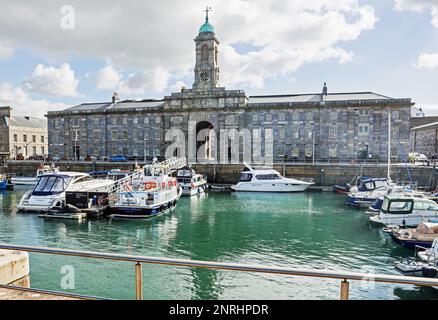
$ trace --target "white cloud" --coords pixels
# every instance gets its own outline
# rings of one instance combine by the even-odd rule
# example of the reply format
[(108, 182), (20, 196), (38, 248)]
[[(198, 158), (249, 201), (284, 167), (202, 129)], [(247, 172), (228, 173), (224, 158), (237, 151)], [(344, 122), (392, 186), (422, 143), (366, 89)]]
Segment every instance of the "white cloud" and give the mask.
[(61, 103), (52, 103), (45, 100), (34, 100), (20, 87), (16, 87), (8, 83), (0, 83), (0, 105), (7, 105), (13, 107), (13, 114), (22, 116), (29, 115), (42, 117), (49, 111), (61, 110), (65, 108), (65, 105)]
[(426, 10), (430, 10), (431, 11), (432, 19), (432, 23), (435, 28), (438, 28), (438, 1), (434, 0), (395, 0), (395, 8), (400, 11), (407, 10), (413, 11), (422, 12)]
[(163, 93), (166, 88), (167, 88), (169, 79), (169, 73), (164, 67), (157, 67), (147, 71), (142, 71), (131, 73), (125, 77), (117, 70), (111, 64), (107, 64), (105, 67), (97, 71), (92, 78), (95, 85), (99, 90), (108, 90), (115, 91), (122, 95), (144, 94), (145, 92), (154, 93)]
[(7, 59), (11, 58), (14, 54), (14, 52), (13, 48), (10, 47), (2, 44), (0, 42), (0, 59)]
[[(100, 87), (108, 90), (119, 80), (120, 89), (128, 93), (136, 93), (145, 90), (162, 91), (169, 82), (169, 78), (187, 83), (192, 81), (185, 78), (175, 78), (175, 74), (183, 74), (194, 69), (194, 44), (192, 40), (203, 21), (202, 8), (206, 7), (204, 0), (170, 1), (133, 1), (98, 0), (91, 2), (73, 0), (69, 2), (76, 10), (75, 30), (63, 30), (60, 26), (61, 15), (59, 2), (52, 0), (41, 2), (25, 2), (0, 0), (3, 15), (9, 18), (0, 20), (0, 41), (8, 41), (16, 47), (29, 47), (55, 61), (63, 61), (73, 53), (77, 56), (88, 58), (108, 60), (119, 70), (139, 70), (121, 80), (108, 68), (102, 71), (110, 76), (107, 83), (99, 82)], [(231, 1), (217, 0), (210, 3), (214, 9), (210, 20), (216, 30), (216, 35), (222, 43), (220, 47), (222, 84), (233, 86), (241, 84), (262, 87), (267, 79), (281, 75), (292, 73), (305, 63), (332, 60), (339, 63), (349, 62), (354, 54), (342, 48), (343, 42), (356, 40), (364, 31), (373, 29), (377, 20), (373, 7), (359, 4), (359, 0), (252, 0), (235, 0)], [(255, 49), (243, 53), (234, 49), (239, 43)]]
[(415, 65), (416, 68), (423, 69), (421, 68), (431, 69), (438, 68), (438, 53), (433, 53), (431, 54), (421, 54), (418, 59), (417, 63)]
[(41, 64), (37, 65), (31, 77), (25, 80), (24, 85), (25, 89), (31, 91), (52, 96), (69, 97), (76, 97), (80, 95), (76, 91), (79, 81), (75, 76), (75, 72), (73, 71), (68, 63), (64, 63), (58, 68), (51, 66), (46, 67)]

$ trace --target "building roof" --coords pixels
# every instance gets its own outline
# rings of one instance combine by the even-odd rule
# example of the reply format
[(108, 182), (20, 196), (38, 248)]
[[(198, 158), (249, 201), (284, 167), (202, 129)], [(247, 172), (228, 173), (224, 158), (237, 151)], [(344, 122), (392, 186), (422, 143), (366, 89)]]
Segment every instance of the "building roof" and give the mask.
[(62, 110), (66, 112), (97, 111), (103, 111), (118, 110), (129, 109), (150, 108), (159, 107), (165, 104), (163, 100), (155, 100), (149, 99), (151, 100), (142, 100), (138, 101), (134, 100), (127, 100), (115, 103), (110, 102), (94, 103), (84, 103), (64, 110)]
[(430, 123), (416, 127), (412, 128), (411, 131), (424, 131), (432, 129), (437, 129), (438, 127), (438, 122), (434, 122)]
[(214, 33), (214, 27), (209, 23), (209, 19), (208, 14), (209, 10), (207, 7), (206, 14), (205, 23), (200, 27), (199, 34), (210, 33)]
[(353, 92), (351, 93), (328, 93), (327, 95), (319, 94), (308, 94), (286, 95), (279, 95), (257, 96), (253, 96), (249, 97), (248, 104), (257, 104), (264, 103), (262, 104), (285, 103), (313, 102), (336, 101), (344, 101), (367, 100), (391, 100), (392, 98), (382, 95), (371, 92)]
[(11, 117), (11, 118), (4, 116), (0, 116), (0, 125), (10, 127), (36, 128), (41, 129), (46, 129), (47, 127), (47, 120), (45, 119), (33, 117)]

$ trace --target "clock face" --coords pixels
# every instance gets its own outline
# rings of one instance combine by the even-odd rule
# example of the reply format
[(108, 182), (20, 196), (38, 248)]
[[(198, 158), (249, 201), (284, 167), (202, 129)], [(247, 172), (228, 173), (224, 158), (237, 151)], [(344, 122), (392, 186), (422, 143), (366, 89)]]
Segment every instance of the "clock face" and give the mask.
[(207, 72), (204, 71), (200, 73), (200, 78), (203, 82), (207, 82), (209, 80), (209, 76)]

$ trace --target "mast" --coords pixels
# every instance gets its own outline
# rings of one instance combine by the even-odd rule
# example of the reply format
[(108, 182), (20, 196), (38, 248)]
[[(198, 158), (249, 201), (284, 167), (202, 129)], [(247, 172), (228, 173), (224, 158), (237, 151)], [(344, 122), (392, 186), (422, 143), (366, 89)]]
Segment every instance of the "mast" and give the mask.
[(387, 177), (388, 181), (391, 181), (390, 173), (391, 165), (391, 112), (389, 108), (388, 113), (388, 160)]

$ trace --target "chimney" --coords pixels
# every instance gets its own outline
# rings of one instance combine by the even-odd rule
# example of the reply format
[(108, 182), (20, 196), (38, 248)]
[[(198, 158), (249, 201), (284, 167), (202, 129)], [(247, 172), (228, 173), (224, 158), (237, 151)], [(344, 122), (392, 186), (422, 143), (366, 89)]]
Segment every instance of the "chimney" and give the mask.
[(0, 107), (0, 116), (5, 116), (9, 118), (11, 117), (11, 113), (12, 109), (10, 106), (2, 106), (4, 107)]
[(326, 82), (324, 82), (324, 84), (322, 93), (325, 97), (326, 96), (328, 95), (328, 91)]
[(114, 92), (112, 98), (112, 103), (114, 104), (118, 102), (120, 101), (118, 100), (120, 100), (117, 92)]

